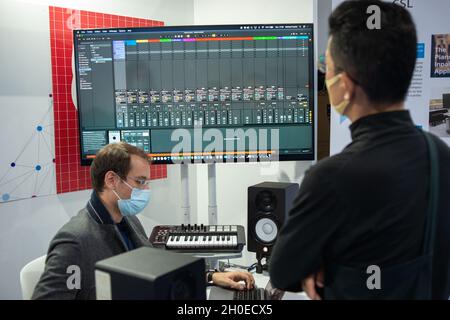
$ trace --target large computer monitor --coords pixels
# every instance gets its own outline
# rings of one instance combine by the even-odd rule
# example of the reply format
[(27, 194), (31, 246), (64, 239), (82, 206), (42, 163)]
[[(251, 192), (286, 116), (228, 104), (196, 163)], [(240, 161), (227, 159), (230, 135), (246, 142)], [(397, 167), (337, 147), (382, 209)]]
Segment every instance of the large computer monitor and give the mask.
[(445, 93), (447, 94), (443, 94), (443, 107), (449, 109), (450, 109), (450, 93)]
[(314, 154), (314, 41), (312, 24), (188, 26), (178, 27), (95, 29), (74, 31), (75, 67), (81, 155), (81, 164), (89, 164), (102, 146), (113, 142), (124, 141), (142, 148), (148, 153), (154, 163), (259, 161), (266, 160), (313, 160)]

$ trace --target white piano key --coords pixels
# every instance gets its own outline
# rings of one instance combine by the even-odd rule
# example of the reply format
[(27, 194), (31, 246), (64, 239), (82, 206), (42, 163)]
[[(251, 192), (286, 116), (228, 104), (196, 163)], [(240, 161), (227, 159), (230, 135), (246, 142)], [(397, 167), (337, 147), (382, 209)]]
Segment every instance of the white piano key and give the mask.
[(205, 248), (206, 246), (207, 237), (203, 237), (202, 235), (200, 246), (201, 248)]
[(213, 248), (214, 246), (214, 242), (213, 238), (214, 238), (212, 235), (210, 240), (208, 236), (208, 242), (207, 247), (209, 248)]
[(217, 247), (220, 247), (220, 236), (214, 236), (215, 244)]
[(170, 236), (167, 242), (166, 241), (166, 246), (170, 248), (173, 247), (173, 243), (174, 241), (173, 236)]
[(231, 237), (232, 241), (232, 245), (233, 247), (237, 247), (237, 236), (233, 236)]
[(195, 236), (193, 242), (193, 246), (194, 248), (198, 248), (199, 246), (200, 241), (198, 236)]
[(191, 236), (186, 236), (186, 248), (191, 248), (193, 247), (192, 243), (193, 241)]
[(226, 243), (226, 240), (223, 239), (223, 235), (222, 237), (221, 235), (219, 243), (221, 248), (225, 247)]
[(178, 242), (176, 240), (176, 236), (172, 236), (170, 237), (171, 239), (171, 247), (174, 248), (178, 245)]
[(179, 247), (184, 248), (186, 248), (188, 244), (187, 245), (188, 240), (187, 242), (187, 237), (185, 236), (181, 236), (180, 238), (180, 242)]

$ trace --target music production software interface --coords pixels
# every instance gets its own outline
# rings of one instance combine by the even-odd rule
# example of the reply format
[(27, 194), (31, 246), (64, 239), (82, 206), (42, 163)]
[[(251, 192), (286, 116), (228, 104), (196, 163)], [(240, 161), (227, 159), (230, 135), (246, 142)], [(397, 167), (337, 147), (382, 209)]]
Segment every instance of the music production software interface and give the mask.
[[(269, 159), (277, 152), (278, 159), (306, 160), (314, 158), (313, 105), (313, 30), (311, 24), (292, 25), (214, 26), (191, 27), (83, 30), (74, 31), (75, 56), (82, 162), (88, 163), (102, 146), (112, 142), (125, 141), (141, 148), (147, 152), (155, 163), (170, 163), (182, 159), (190, 161), (209, 159), (250, 158)], [(182, 129), (194, 136), (194, 129), (199, 127), (204, 131), (210, 128), (218, 129), (228, 147), (208, 153), (204, 151), (210, 141), (202, 139), (200, 144), (178, 153), (173, 152), (180, 140), (172, 137), (175, 130)], [(256, 134), (258, 139), (268, 139), (255, 145), (249, 143), (239, 144), (240, 136), (236, 135), (239, 129), (265, 131), (265, 135)], [(271, 135), (278, 139), (276, 149), (271, 147)], [(236, 144), (229, 151), (229, 140)]]

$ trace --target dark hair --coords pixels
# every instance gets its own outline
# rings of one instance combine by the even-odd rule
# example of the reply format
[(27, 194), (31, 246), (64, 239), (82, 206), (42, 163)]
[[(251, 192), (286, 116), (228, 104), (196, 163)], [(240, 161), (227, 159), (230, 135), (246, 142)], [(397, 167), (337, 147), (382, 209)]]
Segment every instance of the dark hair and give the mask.
[[(377, 0), (350, 0), (344, 2), (335, 9), (329, 19), (329, 28), (332, 39), (330, 45), (330, 54), (336, 66), (336, 72), (345, 71), (356, 83), (360, 85), (368, 97), (369, 101), (378, 105), (384, 105), (401, 102), (405, 100), (414, 72), (417, 52), (417, 38), (416, 29), (412, 18), (408, 10), (396, 4)], [(368, 29), (367, 22), (371, 14), (366, 13), (370, 5), (377, 5), (381, 12), (381, 29)]]
[(124, 181), (130, 170), (130, 165), (131, 155), (136, 155), (148, 161), (148, 156), (143, 150), (129, 144), (122, 142), (109, 144), (98, 151), (91, 165), (90, 170), (92, 185), (94, 190), (98, 192), (103, 192), (105, 175), (109, 171), (113, 171), (118, 174)]

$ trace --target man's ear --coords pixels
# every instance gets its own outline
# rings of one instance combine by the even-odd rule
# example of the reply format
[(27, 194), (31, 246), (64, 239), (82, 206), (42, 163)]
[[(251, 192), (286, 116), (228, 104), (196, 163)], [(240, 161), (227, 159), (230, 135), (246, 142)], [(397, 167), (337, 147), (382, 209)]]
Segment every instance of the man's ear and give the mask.
[(116, 189), (117, 179), (117, 178), (116, 174), (112, 171), (108, 171), (105, 175), (104, 182), (105, 187), (106, 187), (113, 190)]
[(351, 100), (353, 97), (355, 93), (355, 86), (356, 86), (353, 80), (348, 76), (346, 72), (343, 72), (341, 76), (341, 84), (342, 88), (345, 93), (344, 95), (344, 99), (349, 100)]

